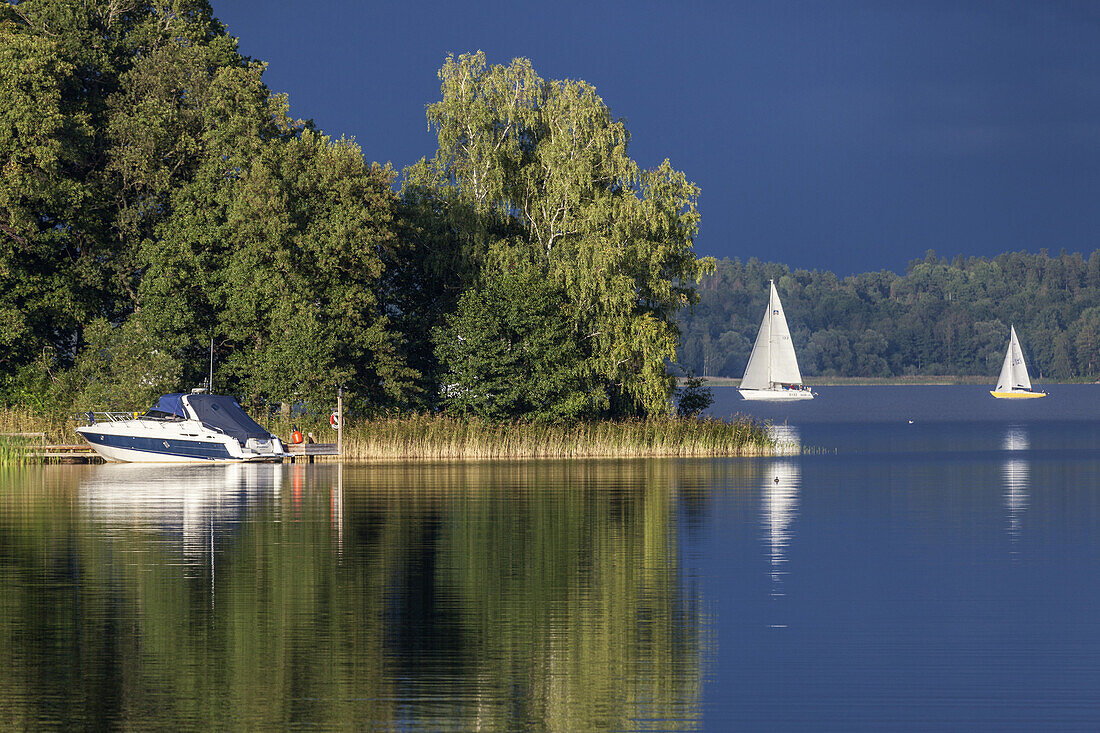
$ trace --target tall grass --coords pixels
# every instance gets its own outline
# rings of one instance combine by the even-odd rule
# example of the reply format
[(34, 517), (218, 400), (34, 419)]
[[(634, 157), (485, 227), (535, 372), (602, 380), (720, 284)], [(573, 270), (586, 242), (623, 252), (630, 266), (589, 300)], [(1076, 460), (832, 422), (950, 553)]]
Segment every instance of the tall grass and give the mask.
[[(39, 444), (53, 436), (60, 437), (65, 434), (64, 419), (39, 415), (26, 408), (0, 409), (0, 467), (7, 467), (21, 465), (29, 462), (28, 453), (33, 444)], [(75, 435), (70, 428), (69, 432)]]
[(0, 467), (6, 467), (20, 465), (24, 464), (27, 460), (25, 446), (26, 448), (26, 441), (18, 438), (0, 436)]
[[(597, 421), (550, 425), (515, 422), (491, 422), (478, 419), (463, 419), (431, 414), (421, 414), (351, 422), (344, 432), (344, 460), (437, 460), (535, 458), (756, 456), (773, 454), (776, 446), (763, 425), (744, 418), (729, 422), (710, 418), (698, 419), (655, 418), (642, 420)], [(309, 425), (299, 425), (303, 432), (313, 432), (318, 442), (336, 442), (336, 433), (327, 425)], [(290, 423), (268, 426), (284, 439), (290, 432)]]
[(12, 407), (10, 408), (0, 408), (0, 435), (15, 436), (34, 433), (44, 434), (46, 443), (64, 443), (69, 444), (82, 441), (75, 431), (76, 423), (68, 414), (41, 414), (26, 408)]

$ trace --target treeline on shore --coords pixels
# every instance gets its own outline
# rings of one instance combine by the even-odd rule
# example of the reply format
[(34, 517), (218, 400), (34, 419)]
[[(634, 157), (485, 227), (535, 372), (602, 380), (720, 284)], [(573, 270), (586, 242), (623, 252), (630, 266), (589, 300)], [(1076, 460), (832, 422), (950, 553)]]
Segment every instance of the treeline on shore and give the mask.
[(695, 283), (714, 263), (694, 255), (698, 188), (668, 163), (644, 169), (628, 156), (629, 131), (584, 81), (541, 79), (526, 59), (490, 66), (482, 53), (448, 57), (439, 72), (441, 96), (426, 109), (439, 148), (402, 172), (368, 160), (356, 141), (332, 138), (291, 114), (289, 100), (264, 86), (264, 63), (242, 55), (207, 1), (26, 0), (0, 5), (0, 403), (41, 413), (146, 407), (156, 395), (203, 383), (213, 341), (215, 390), (237, 396), (256, 414), (269, 414), (278, 405), (330, 406), (335, 384), (343, 384), (348, 411), (365, 417), (395, 411), (541, 423), (652, 418), (670, 413), (678, 332), (675, 313), (696, 299)]
[(990, 258), (940, 259), (930, 250), (923, 259), (911, 262), (903, 276), (886, 270), (840, 278), (832, 272), (793, 270), (783, 264), (723, 259), (699, 284), (700, 302), (680, 315), (684, 338), (680, 350), (680, 362), (696, 374), (740, 378), (748, 359), (768, 299), (767, 280), (775, 279), (804, 376), (895, 377), (922, 375), (998, 375), (1004, 356), (1012, 323), (1021, 338), (1032, 376), (1059, 379), (1096, 379), (1100, 374), (1100, 250), (1088, 256), (1063, 251), (1054, 257), (1044, 250), (1037, 254), (1014, 252)]

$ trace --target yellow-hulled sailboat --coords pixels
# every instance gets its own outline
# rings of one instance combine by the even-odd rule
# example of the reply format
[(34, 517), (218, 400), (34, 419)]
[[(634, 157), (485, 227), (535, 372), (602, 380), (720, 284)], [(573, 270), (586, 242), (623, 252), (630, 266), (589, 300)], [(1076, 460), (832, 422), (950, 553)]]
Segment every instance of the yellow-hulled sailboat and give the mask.
[(1012, 326), (1008, 348), (996, 388), (990, 392), (995, 398), (1012, 399), (1031, 399), (1045, 397), (1047, 393), (1040, 391), (1033, 391), (1024, 358), (1014, 326)]

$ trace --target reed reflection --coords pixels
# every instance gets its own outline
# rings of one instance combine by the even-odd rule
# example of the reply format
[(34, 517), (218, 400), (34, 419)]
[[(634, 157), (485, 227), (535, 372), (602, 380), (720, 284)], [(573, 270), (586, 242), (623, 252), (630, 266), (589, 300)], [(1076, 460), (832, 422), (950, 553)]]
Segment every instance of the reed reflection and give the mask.
[(1004, 503), (1008, 516), (1008, 535), (1014, 546), (1020, 537), (1022, 518), (1028, 507), (1030, 483), (1029, 464), (1026, 458), (1026, 453), (1030, 447), (1029, 435), (1023, 426), (1011, 426), (1006, 430), (1002, 443), (1002, 449), (1009, 453), (1002, 467), (1005, 487), (1004, 494)]

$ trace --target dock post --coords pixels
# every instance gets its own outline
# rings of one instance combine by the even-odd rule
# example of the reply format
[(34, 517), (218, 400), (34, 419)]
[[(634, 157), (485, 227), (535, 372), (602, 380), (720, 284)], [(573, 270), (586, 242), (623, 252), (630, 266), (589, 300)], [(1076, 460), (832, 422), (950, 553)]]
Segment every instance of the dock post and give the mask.
[(337, 451), (339, 456), (342, 458), (343, 454), (343, 442), (342, 437), (344, 420), (343, 422), (342, 407), (342, 385), (338, 385), (337, 425), (338, 439)]

